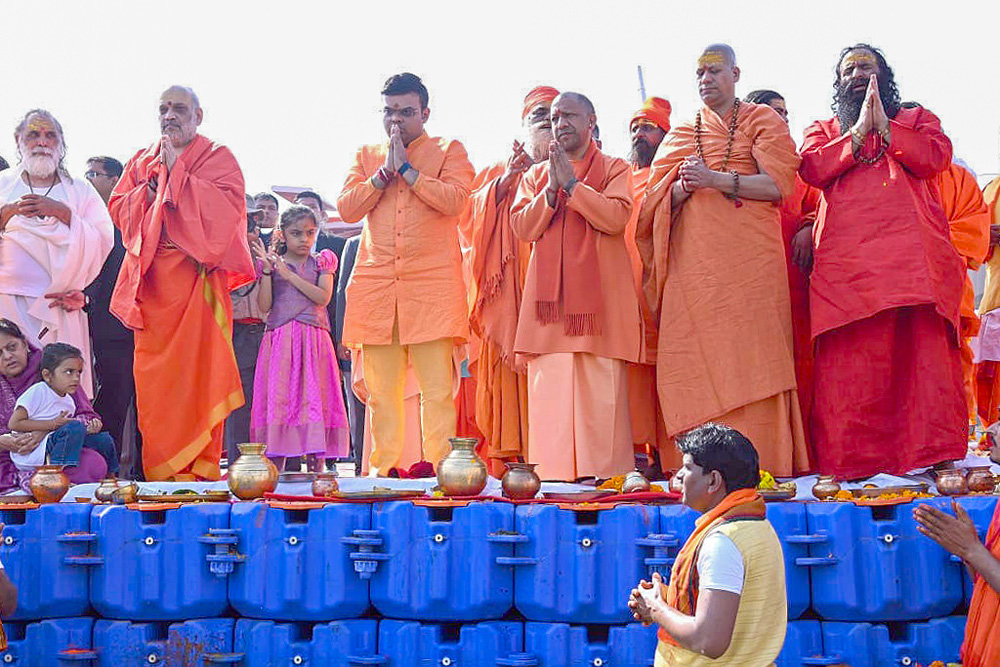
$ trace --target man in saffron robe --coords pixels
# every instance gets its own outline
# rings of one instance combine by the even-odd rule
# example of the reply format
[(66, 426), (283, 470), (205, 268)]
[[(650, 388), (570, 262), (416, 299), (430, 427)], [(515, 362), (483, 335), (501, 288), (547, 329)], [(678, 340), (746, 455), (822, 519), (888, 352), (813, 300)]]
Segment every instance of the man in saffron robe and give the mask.
[(820, 472), (848, 479), (863, 478), (882, 472), (897, 474), (964, 456), (967, 446), (967, 422), (959, 353), (959, 311), (966, 267), (949, 238), (948, 221), (934, 193), (934, 178), (951, 164), (952, 148), (936, 117), (924, 108), (902, 109), (892, 72), (880, 51), (866, 44), (844, 48), (837, 65), (836, 118), (816, 122), (807, 129), (802, 152), (801, 178), (825, 192), (815, 232), (814, 261), (810, 282), (815, 384), (811, 436)]
[(626, 161), (601, 154), (592, 136), (597, 117), (591, 101), (579, 93), (563, 93), (553, 101), (550, 114), (555, 140), (550, 144), (548, 161), (533, 166), (522, 177), (510, 220), (515, 236), (532, 246), (514, 344), (515, 352), (527, 356), (529, 429), (528, 460), (538, 464), (538, 474), (544, 479), (570, 480), (586, 476), (609, 477), (634, 469), (628, 400), (626, 362), (638, 362), (643, 342), (641, 316), (623, 233), (633, 210), (631, 172)]
[(468, 313), (457, 228), (458, 218), (466, 206), (475, 172), (460, 141), (429, 137), (423, 127), (430, 116), (428, 91), (419, 77), (409, 72), (392, 76), (382, 89), (384, 127), (389, 140), (381, 144), (361, 146), (336, 204), (344, 222), (357, 222), (366, 217), (355, 266), (347, 289), (343, 336), (344, 345), (360, 346), (373, 446), (368, 474), (382, 477), (399, 464), (404, 444), (404, 391), (408, 357), (417, 376), (421, 394), (421, 426), (424, 457), (435, 467), (449, 451), (448, 439), (456, 433), (456, 407), (453, 395), (453, 351), (468, 335)]
[[(963, 507), (952, 500), (954, 516), (927, 504), (921, 504), (913, 511), (919, 531), (939, 544), (949, 552), (961, 558), (975, 583), (968, 611), (964, 639), (960, 653), (963, 667), (994, 667), (1000, 664), (1000, 502), (996, 507), (984, 543), (980, 541), (975, 525)], [(1000, 459), (1000, 452), (995, 445), (993, 455), (994, 460)]]
[(969, 423), (976, 424), (975, 365), (971, 341), (979, 332), (980, 320), (975, 311), (975, 296), (974, 287), (968, 272), (977, 270), (985, 260), (989, 251), (990, 229), (990, 214), (974, 176), (967, 168), (953, 162), (947, 169), (939, 173), (935, 183), (940, 202), (948, 221), (950, 238), (955, 248), (965, 262), (966, 271), (960, 309), (960, 349), (963, 386)]
[[(552, 138), (550, 107), (559, 91), (549, 86), (537, 86), (524, 97), (522, 116), (525, 142), (515, 141), (511, 155), (504, 161), (491, 166), (477, 176), (469, 204), (460, 227), (470, 266), (470, 326), (480, 340), (478, 359), (472, 367), (476, 381), (475, 419), (485, 438), (488, 458), (500, 462), (526, 456), (528, 440), (528, 400), (527, 377), (524, 364), (515, 363), (514, 341), (530, 250), (530, 245), (518, 239), (511, 228), (510, 213), (524, 172), (534, 164), (546, 160)], [(502, 474), (502, 466), (492, 464), (492, 472)]]
[(1000, 243), (1000, 176), (986, 186), (983, 192), (990, 216), (990, 232), (989, 249), (986, 261), (986, 282), (978, 310), (981, 321), (979, 333), (975, 341), (977, 411), (984, 428), (998, 421), (1000, 406), (1000, 309), (1000, 254), (996, 251)]
[[(788, 289), (777, 201), (792, 195), (799, 159), (785, 122), (768, 106), (740, 102), (734, 92), (740, 73), (731, 47), (721, 44), (707, 47), (698, 62), (699, 91), (704, 104), (695, 121), (675, 126), (661, 145), (652, 167), (637, 230), (637, 243), (643, 259), (645, 296), (659, 319), (657, 374), (659, 396), (669, 438), (711, 420), (735, 427), (758, 446), (762, 467), (782, 477), (809, 470), (809, 462), (796, 386)], [(724, 264), (712, 258), (726, 257)]]
[[(659, 146), (670, 129), (671, 104), (661, 97), (649, 97), (630, 120), (631, 149), (628, 156), (628, 162), (632, 168), (634, 209), (625, 233), (626, 246), (632, 263), (633, 273), (643, 318), (645, 343), (639, 363), (628, 365), (628, 387), (632, 434), (636, 458), (645, 465), (662, 466), (677, 468), (680, 463), (676, 448), (668, 442), (656, 390), (656, 352), (657, 324), (653, 314), (642, 295), (642, 262), (636, 242), (636, 227), (645, 192), (651, 164)], [(653, 459), (647, 462), (648, 454), (653, 454)]]
[(111, 302), (112, 313), (134, 332), (136, 396), (139, 427), (143, 435), (143, 465), (147, 481), (191, 478), (218, 479), (225, 418), (245, 401), (232, 345), (232, 308), (228, 291), (252, 280), (254, 272), (246, 237), (246, 209), (243, 175), (230, 150), (196, 133), (204, 115), (197, 97), (190, 88), (172, 86), (160, 96), (159, 113), (162, 137), (130, 159), (109, 203), (112, 219), (121, 231), (126, 253)]
[(784, 570), (780, 540), (766, 517), (764, 501), (756, 490), (760, 474), (758, 454), (751, 442), (734, 428), (708, 423), (677, 439), (684, 463), (678, 473), (683, 503), (702, 514), (673, 564), (668, 585), (664, 585), (659, 572), (653, 574), (651, 583), (643, 580), (630, 594), (629, 605), (637, 621), (658, 626), (659, 641), (654, 662), (655, 667), (695, 667), (717, 665), (748, 667), (771, 667), (784, 642), (787, 619)]
[[(812, 231), (821, 195), (819, 190), (806, 184), (796, 175), (795, 187), (791, 196), (782, 199), (780, 208), (782, 236), (785, 250), (791, 306), (794, 356), (798, 396), (804, 425), (808, 424), (812, 400), (812, 347), (808, 297), (809, 291), (808, 278), (812, 260)], [(788, 113), (784, 98), (778, 92), (762, 89), (753, 91), (745, 96), (745, 101), (770, 106), (788, 124)], [(808, 442), (808, 427), (804, 431)]]

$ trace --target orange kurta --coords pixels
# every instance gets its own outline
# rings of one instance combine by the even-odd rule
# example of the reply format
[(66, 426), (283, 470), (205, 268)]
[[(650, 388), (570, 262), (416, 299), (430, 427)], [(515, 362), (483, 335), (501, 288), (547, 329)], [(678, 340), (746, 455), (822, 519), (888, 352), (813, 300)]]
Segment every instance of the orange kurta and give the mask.
[(467, 305), (457, 224), (469, 196), (469, 187), (476, 173), (459, 141), (428, 137), (425, 132), (407, 146), (408, 161), (420, 173), (411, 187), (398, 176), (384, 191), (375, 188), (370, 179), (384, 163), (389, 143), (361, 147), (336, 204), (345, 222), (357, 222), (367, 216), (352, 277), (348, 284), (343, 340), (347, 344), (389, 345), (392, 341), (393, 325), (398, 316), (399, 344), (406, 345), (448, 338), (464, 341), (468, 334)]
[[(976, 369), (977, 412), (982, 423), (987, 426), (997, 421), (1000, 402), (1000, 362), (990, 361), (980, 361)], [(992, 247), (986, 259), (986, 282), (978, 313), (980, 317), (1000, 307), (1000, 254)], [(1000, 177), (992, 181), (984, 190), (984, 198), (990, 214), (990, 224), (1000, 225)]]
[[(683, 160), (696, 154), (695, 124), (688, 122), (674, 128), (657, 151), (638, 224), (637, 241), (644, 265), (644, 291), (649, 304), (659, 307), (658, 392), (669, 437), (714, 419), (741, 430), (758, 447), (761, 466), (782, 477), (807, 470), (809, 462), (797, 396), (788, 287), (778, 209), (773, 203), (743, 199), (740, 208), (715, 189), (696, 190), (675, 212), (669, 195)], [(786, 126), (770, 107), (742, 102), (728, 169), (744, 174), (768, 173), (784, 197), (792, 195), (799, 158)], [(732, 111), (724, 119), (708, 108), (702, 108), (704, 158), (710, 169), (722, 169)]]
[(813, 382), (811, 328), (809, 312), (809, 276), (793, 262), (791, 240), (805, 226), (814, 223), (822, 191), (808, 185), (797, 176), (793, 195), (782, 200), (780, 209), (783, 241), (785, 249), (791, 307), (794, 355), (798, 395), (804, 424), (808, 424), (812, 402)]
[(495, 473), (503, 471), (499, 461), (524, 457), (527, 445), (527, 379), (523, 368), (515, 367), (513, 345), (530, 247), (514, 237), (510, 226), (510, 207), (515, 198), (520, 179), (512, 186), (504, 199), (497, 202), (497, 186), (506, 168), (506, 163), (498, 163), (479, 173), (473, 185), (473, 192), (460, 226), (463, 244), (467, 244), (466, 258), (469, 266), (470, 320), (472, 335), (480, 339), (479, 359), (469, 367), (476, 380), (475, 420), (485, 439), (488, 457), (498, 461), (492, 468)]
[[(136, 154), (129, 162), (109, 202), (110, 215), (121, 231), (126, 253), (111, 302), (111, 312), (135, 333), (135, 374), (138, 421), (143, 437), (143, 464), (147, 480), (164, 480), (182, 472), (218, 480), (224, 419), (244, 402), (239, 374), (231, 343), (232, 313), (228, 290), (250, 280), (254, 272), (245, 235), (246, 219), (243, 176), (231, 151), (199, 135), (185, 149), (168, 175), (160, 160), (160, 142)], [(159, 184), (154, 202), (147, 202), (148, 182), (155, 177)]]
[[(1000, 664), (1000, 592), (993, 590), (982, 576), (977, 576), (969, 606), (963, 644), (961, 650), (961, 658), (965, 667), (994, 667)], [(1000, 503), (998, 503), (988, 530), (985, 544), (993, 557), (1000, 560)]]
[[(951, 241), (965, 261), (967, 270), (977, 270), (985, 260), (989, 249), (990, 214), (974, 176), (969, 170), (953, 162), (948, 169), (939, 173), (936, 179), (937, 194), (948, 221)], [(980, 321), (975, 312), (975, 294), (971, 278), (966, 274), (960, 309), (961, 356), (963, 383), (970, 420), (975, 420), (976, 408), (974, 384), (975, 367), (969, 340), (978, 333)]]

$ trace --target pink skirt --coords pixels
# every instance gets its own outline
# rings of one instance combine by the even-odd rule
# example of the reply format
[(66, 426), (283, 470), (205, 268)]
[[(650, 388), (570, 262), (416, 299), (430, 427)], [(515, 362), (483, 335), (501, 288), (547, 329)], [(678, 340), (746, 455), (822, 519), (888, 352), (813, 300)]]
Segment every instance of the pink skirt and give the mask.
[(348, 420), (343, 400), (339, 370), (329, 331), (293, 320), (277, 329), (264, 332), (255, 373), (250, 433), (252, 440), (266, 444), (268, 456), (298, 456), (308, 454), (319, 454), (329, 458), (346, 456), (349, 451), (349, 435)]

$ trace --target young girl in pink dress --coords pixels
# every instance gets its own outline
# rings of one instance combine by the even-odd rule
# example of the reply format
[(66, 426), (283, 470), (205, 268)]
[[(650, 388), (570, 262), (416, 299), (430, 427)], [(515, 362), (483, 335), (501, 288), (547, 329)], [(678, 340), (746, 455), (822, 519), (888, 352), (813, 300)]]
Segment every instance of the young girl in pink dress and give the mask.
[(349, 450), (348, 420), (341, 392), (341, 380), (330, 333), (330, 323), (326, 308), (332, 294), (338, 258), (328, 249), (315, 256), (311, 252), (318, 228), (314, 213), (305, 206), (293, 206), (283, 213), (280, 223), (283, 239), (269, 254), (259, 242), (253, 247), (261, 275), (258, 297), (260, 305), (268, 314), (254, 379), (254, 398), (251, 417), (251, 439), (267, 444), (267, 454), (282, 471), (285, 457), (308, 456), (309, 470), (322, 470), (324, 459), (345, 456)]

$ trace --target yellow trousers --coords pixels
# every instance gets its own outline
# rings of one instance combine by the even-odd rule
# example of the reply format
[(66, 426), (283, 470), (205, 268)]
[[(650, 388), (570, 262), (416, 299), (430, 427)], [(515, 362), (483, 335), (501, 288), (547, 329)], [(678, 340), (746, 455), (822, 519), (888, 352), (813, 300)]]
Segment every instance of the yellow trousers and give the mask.
[(444, 338), (418, 344), (400, 345), (398, 338), (398, 328), (394, 327), (392, 345), (363, 345), (363, 371), (369, 395), (367, 406), (370, 416), (372, 447), (369, 471), (369, 476), (386, 476), (391, 468), (398, 466), (404, 449), (404, 392), (407, 370), (407, 359), (412, 364), (420, 389), (421, 441), (425, 458), (435, 466), (450, 452), (449, 439), (456, 435), (457, 412), (453, 396), (453, 338)]

